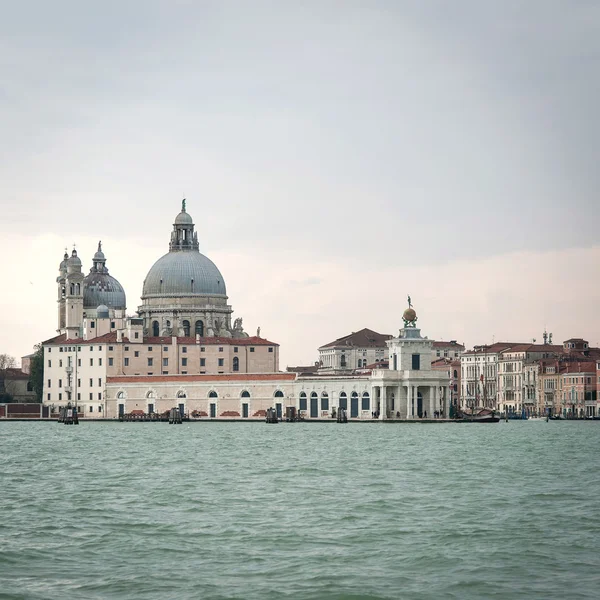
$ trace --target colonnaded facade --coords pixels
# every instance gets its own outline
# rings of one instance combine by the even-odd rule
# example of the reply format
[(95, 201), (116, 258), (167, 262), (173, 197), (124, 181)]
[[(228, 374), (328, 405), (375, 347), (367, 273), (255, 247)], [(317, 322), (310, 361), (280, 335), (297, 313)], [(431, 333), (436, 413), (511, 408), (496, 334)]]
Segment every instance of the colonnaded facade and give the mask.
[(267, 408), (274, 407), (282, 417), (287, 406), (294, 406), (306, 418), (326, 418), (341, 407), (346, 409), (350, 418), (408, 419), (447, 415), (449, 373), (431, 368), (433, 341), (422, 337), (416, 326), (417, 316), (411, 305), (404, 313), (404, 326), (396, 337), (380, 336), (387, 347), (377, 358), (375, 367), (389, 361), (389, 369), (344, 373), (342, 367), (311, 373), (283, 373), (279, 371), (279, 345), (260, 336), (260, 327), (254, 337), (244, 331), (241, 317), (232, 320), (233, 308), (229, 305), (224, 278), (216, 265), (199, 251), (198, 234), (184, 202), (173, 223), (168, 252), (154, 263), (144, 281), (140, 305), (135, 316), (127, 316), (126, 297), (123, 287), (108, 271), (106, 258), (100, 242), (89, 275), (83, 276), (82, 261), (75, 250), (65, 254), (59, 267), (57, 336), (43, 342), (45, 379), (43, 402), (55, 411), (69, 403), (77, 405), (80, 413), (90, 417), (114, 418), (131, 413), (162, 413), (174, 407), (195, 418), (262, 418)]

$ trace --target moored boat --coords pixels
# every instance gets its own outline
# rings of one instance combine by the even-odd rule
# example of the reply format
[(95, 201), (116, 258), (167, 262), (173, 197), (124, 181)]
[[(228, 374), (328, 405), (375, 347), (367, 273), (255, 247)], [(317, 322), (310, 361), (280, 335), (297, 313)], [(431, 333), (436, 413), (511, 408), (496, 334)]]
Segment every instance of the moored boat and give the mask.
[(460, 412), (458, 415), (456, 420), (460, 422), (468, 422), (491, 423), (496, 423), (500, 421), (500, 417), (496, 413), (494, 410), (485, 408), (481, 409), (476, 409), (471, 412)]

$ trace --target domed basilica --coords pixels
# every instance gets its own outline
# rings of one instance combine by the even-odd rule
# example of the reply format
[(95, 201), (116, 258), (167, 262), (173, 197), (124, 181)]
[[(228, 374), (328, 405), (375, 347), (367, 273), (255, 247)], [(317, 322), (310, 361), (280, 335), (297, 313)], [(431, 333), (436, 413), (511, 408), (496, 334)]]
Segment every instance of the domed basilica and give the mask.
[[(182, 200), (181, 212), (175, 217), (169, 245), (169, 251), (155, 262), (144, 280), (142, 294), (142, 303), (137, 312), (143, 324), (143, 336), (212, 337), (241, 339), (249, 337), (243, 330), (241, 317), (231, 323), (232, 308), (228, 303), (225, 281), (217, 266), (207, 257), (199, 252), (198, 238), (191, 215), (186, 210), (186, 201)], [(82, 263), (74, 248), (70, 257), (66, 251), (59, 268), (58, 284), (59, 298), (58, 330), (71, 339), (79, 338), (93, 325), (96, 318), (104, 315), (107, 310), (111, 322), (109, 330), (114, 331), (124, 328), (126, 319), (126, 296), (122, 285), (109, 273), (100, 242), (93, 258), (93, 265), (88, 275), (84, 277), (82, 273)]]

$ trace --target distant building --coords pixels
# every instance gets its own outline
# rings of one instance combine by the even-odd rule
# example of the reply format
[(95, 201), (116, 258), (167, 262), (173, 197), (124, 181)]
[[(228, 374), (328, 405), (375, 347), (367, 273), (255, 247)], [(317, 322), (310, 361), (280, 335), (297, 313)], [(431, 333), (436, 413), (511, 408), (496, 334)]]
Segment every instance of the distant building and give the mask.
[(433, 341), (433, 359), (435, 360), (440, 358), (459, 359), (465, 349), (464, 345), (460, 344), (455, 340), (448, 341)]
[(362, 369), (371, 364), (381, 364), (387, 357), (387, 349), (386, 342), (393, 336), (386, 334), (381, 334), (367, 328), (361, 330), (339, 338), (318, 348), (320, 365), (319, 373), (326, 374), (340, 374), (349, 373), (357, 369)]

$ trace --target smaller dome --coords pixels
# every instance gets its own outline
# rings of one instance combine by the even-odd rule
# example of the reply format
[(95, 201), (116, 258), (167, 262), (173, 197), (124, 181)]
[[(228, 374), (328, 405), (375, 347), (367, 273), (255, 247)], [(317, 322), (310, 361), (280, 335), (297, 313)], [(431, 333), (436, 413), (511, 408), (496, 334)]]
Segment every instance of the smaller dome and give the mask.
[(177, 216), (175, 220), (174, 225), (192, 225), (193, 223), (192, 217), (184, 210), (182, 210)]
[(67, 265), (72, 266), (81, 266), (82, 264), (81, 259), (79, 258), (75, 249), (73, 249), (71, 256), (67, 261)]
[(413, 322), (416, 320), (417, 316), (416, 311), (412, 308), (408, 308), (404, 311), (403, 316), (403, 320), (409, 322)]
[(105, 257), (104, 253), (101, 251), (97, 251), (94, 255), (93, 260), (96, 261), (106, 260)]
[(109, 310), (107, 306), (102, 304), (97, 307), (97, 318), (109, 318)]

